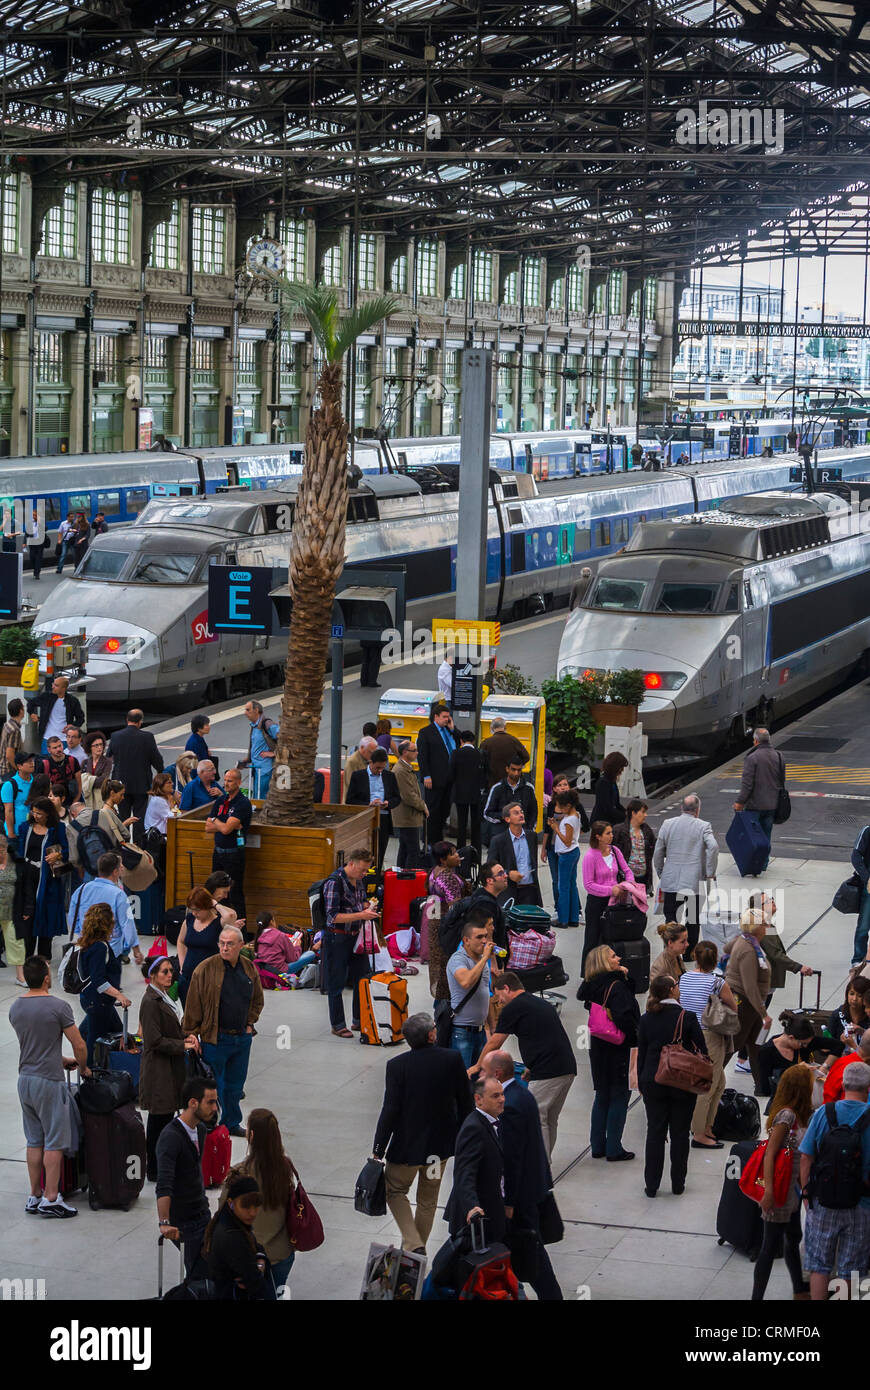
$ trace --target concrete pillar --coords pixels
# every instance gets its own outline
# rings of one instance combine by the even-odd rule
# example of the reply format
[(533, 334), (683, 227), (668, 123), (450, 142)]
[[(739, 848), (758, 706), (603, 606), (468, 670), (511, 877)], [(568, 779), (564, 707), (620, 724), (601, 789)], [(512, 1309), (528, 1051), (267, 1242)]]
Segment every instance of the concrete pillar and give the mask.
[(89, 394), (85, 391), (84, 370), (85, 346), (86, 334), (82, 331), (69, 333), (69, 370), (72, 389), (70, 400), (70, 453), (78, 453), (82, 452), (84, 441), (84, 406)]

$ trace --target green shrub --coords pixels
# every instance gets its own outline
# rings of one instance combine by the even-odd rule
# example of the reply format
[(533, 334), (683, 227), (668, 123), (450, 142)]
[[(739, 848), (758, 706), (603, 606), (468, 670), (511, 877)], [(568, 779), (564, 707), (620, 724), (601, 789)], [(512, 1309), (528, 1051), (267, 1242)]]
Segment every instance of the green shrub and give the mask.
[(31, 657), (36, 655), (38, 644), (38, 640), (33, 636), (32, 628), (18, 625), (0, 629), (0, 664), (16, 666), (22, 666)]
[(548, 740), (554, 747), (580, 755), (590, 751), (594, 740), (601, 728), (591, 716), (590, 706), (597, 701), (593, 681), (580, 682), (574, 676), (566, 675), (559, 680), (551, 679), (542, 682), (541, 693), (546, 701), (546, 731)]
[(488, 682), (494, 690), (511, 695), (537, 695), (539, 692), (533, 681), (526, 677), (516, 665), (508, 663), (503, 666), (497, 666), (490, 671), (490, 678)]
[(633, 706), (639, 705), (644, 697), (645, 692), (644, 673), (638, 669), (623, 669), (608, 672), (608, 694), (611, 701), (615, 703)]

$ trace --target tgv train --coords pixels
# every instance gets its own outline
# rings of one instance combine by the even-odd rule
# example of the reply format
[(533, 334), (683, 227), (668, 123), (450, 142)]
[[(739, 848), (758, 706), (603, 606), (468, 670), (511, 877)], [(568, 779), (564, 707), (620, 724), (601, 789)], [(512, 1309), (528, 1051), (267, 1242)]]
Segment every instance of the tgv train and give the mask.
[(772, 492), (737, 499), (715, 511), (648, 522), (635, 531), (621, 554), (605, 560), (565, 627), (558, 658), (558, 675), (605, 669), (641, 669), (647, 689), (639, 713), (649, 741), (700, 753), (743, 737), (747, 724), (766, 725), (836, 684), (857, 662), (870, 669), (870, 536), (837, 495)]
[[(208, 625), (207, 568), (210, 562), (286, 567), (296, 489), (292, 483), (267, 493), (239, 489), (207, 497), (154, 498), (133, 525), (96, 538), (73, 577), (57, 586), (44, 603), (34, 630), (40, 635), (87, 632), (90, 700), (207, 698), (210, 703), (277, 677), (284, 641), (235, 635), (215, 637)], [(787, 485), (790, 465), (784, 460), (760, 460), (726, 468), (716, 465), (664, 473), (635, 473), (539, 484), (528, 475), (491, 470), (486, 561), (486, 614), (510, 619), (541, 612), (567, 600), (584, 564), (607, 557), (627, 544), (640, 522), (678, 517), (721, 505), (727, 498)], [(375, 567), (400, 564), (406, 568), (407, 617), (419, 623), (454, 612), (459, 468), (444, 465), (411, 475), (367, 475), (349, 492), (346, 554), (348, 562)], [(870, 455), (849, 456), (849, 477), (863, 477), (870, 469)]]
[[(769, 448), (774, 454), (786, 452), (788, 445), (787, 437), (793, 426), (790, 416), (746, 420), (710, 420), (706, 423), (675, 424), (657, 431), (661, 441), (658, 446), (668, 462), (674, 463), (684, 454), (692, 462), (720, 458), (760, 457)], [(870, 418), (856, 418), (844, 426), (834, 419), (822, 426), (817, 436), (813, 434), (813, 444), (819, 451), (842, 447), (858, 447), (870, 441)]]
[[(300, 475), (304, 455), (302, 443), (204, 448), (164, 451), (5, 458), (0, 469), (0, 507), (5, 504), (6, 534), (10, 525), (9, 506), (19, 501), (18, 529), (30, 526), (30, 512), (35, 505), (42, 511), (50, 545), (55, 543), (58, 527), (69, 511), (84, 513), (89, 519), (102, 511), (110, 527), (134, 521), (152, 496), (208, 495), (228, 486), (243, 486), (256, 490), (279, 487)], [(539, 481), (630, 469), (630, 449), (639, 436), (635, 430), (594, 431), (593, 430), (494, 435), (490, 443), (490, 466), (497, 470), (528, 473)], [(363, 473), (411, 472), (460, 462), (460, 436), (355, 441), (354, 462)], [(728, 421), (713, 425), (678, 427), (700, 436), (664, 446), (651, 430), (641, 430), (639, 441), (645, 453), (673, 463), (685, 452), (694, 461), (729, 456), (729, 428)], [(785, 451), (788, 420), (749, 422), (744, 428), (759, 431), (757, 435), (746, 435), (748, 455), (757, 454), (771, 441), (776, 452)], [(826, 448), (835, 442), (833, 430), (824, 436)], [(705, 429), (712, 442), (705, 446), (700, 438)], [(732, 448), (731, 453), (741, 457), (741, 448)]]

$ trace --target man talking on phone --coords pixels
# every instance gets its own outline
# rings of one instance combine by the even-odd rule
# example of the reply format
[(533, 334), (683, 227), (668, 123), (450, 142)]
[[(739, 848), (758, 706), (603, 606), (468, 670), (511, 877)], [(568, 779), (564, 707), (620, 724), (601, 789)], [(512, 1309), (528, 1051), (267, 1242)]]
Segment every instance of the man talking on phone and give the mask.
[[(326, 926), (322, 938), (322, 961), (325, 975), (331, 1031), (335, 1036), (349, 1040), (360, 1028), (359, 982), (371, 974), (370, 958), (365, 951), (356, 954), (354, 950), (359, 932), (364, 923), (375, 921), (379, 915), (376, 905), (367, 900), (365, 885), (366, 875), (372, 862), (372, 856), (367, 848), (350, 851), (346, 863), (327, 878), (323, 887)], [(346, 1025), (343, 992), (347, 984), (352, 985), (352, 1032)]]

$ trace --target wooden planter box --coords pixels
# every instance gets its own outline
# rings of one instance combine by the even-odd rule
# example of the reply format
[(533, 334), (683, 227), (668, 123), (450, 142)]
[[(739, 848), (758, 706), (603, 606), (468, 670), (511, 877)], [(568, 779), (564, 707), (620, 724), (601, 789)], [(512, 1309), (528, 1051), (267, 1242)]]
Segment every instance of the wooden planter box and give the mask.
[(638, 710), (636, 705), (626, 705), (609, 702), (603, 702), (590, 705), (590, 716), (601, 726), (632, 727), (637, 723)]
[[(282, 925), (311, 926), (308, 893), (309, 885), (331, 873), (349, 851), (366, 844), (372, 852), (376, 847), (376, 808), (339, 805), (315, 805), (315, 812), (339, 818), (326, 826), (292, 827), (257, 822), (257, 809), (249, 829), (244, 884), (247, 922), (251, 928), (258, 912), (267, 908), (275, 912)], [(194, 887), (201, 885), (212, 871), (213, 837), (205, 834), (202, 827), (209, 808), (202, 807), (177, 817), (170, 817), (167, 823), (166, 881), (166, 906), (184, 903), (191, 889), (191, 862)]]
[(19, 666), (0, 664), (0, 687), (9, 687), (20, 688), (23, 672), (23, 666)]

